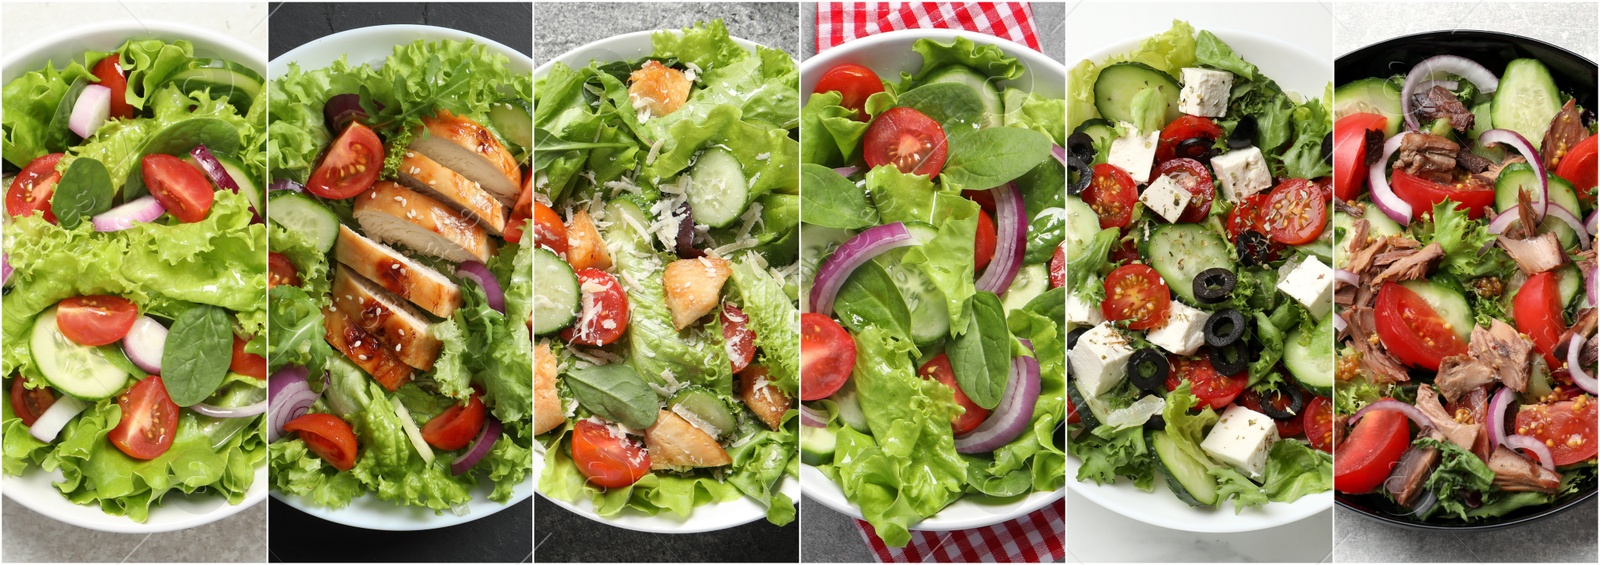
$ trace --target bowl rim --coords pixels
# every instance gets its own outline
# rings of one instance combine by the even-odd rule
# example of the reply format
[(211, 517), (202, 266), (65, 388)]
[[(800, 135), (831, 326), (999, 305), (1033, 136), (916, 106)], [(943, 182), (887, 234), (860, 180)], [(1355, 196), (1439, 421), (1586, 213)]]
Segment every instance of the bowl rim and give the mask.
[[(1338, 507), (1352, 512), (1366, 519), (1392, 526), (1419, 530), (1442, 531), (1483, 531), (1521, 526), (1559, 514), (1596, 498), (1600, 493), (1600, 488), (1592, 488), (1578, 497), (1548, 505), (1541, 509), (1507, 519), (1477, 523), (1434, 523), (1405, 520), (1348, 502), (1347, 498), (1373, 496), (1336, 493), (1335, 502)], [(1533, 44), (1570, 58), (1588, 63), (1592, 67), (1600, 68), (1593, 59), (1556, 44), (1540, 39), (1513, 33), (1471, 28), (1452, 28), (1413, 33), (1397, 36), (1352, 49), (1335, 57), (1334, 64), (1336, 71), (1341, 62), (1357, 55), (1367, 55), (1369, 51), (1386, 48), (1396, 43), (1418, 41), (1440, 41), (1452, 37), (1459, 37), (1465, 40), (1488, 39)]]
[[(266, 67), (265, 51), (237, 39), (195, 26), (159, 20), (140, 21), (118, 20), (70, 28), (35, 41), (0, 58), (0, 67), (5, 73), (0, 82), (7, 82), (44, 65), (70, 64), (73, 58), (62, 61), (51, 59), (41, 60), (45, 52), (57, 49), (69, 49), (77, 52), (76, 57), (95, 46), (81, 46), (81, 40), (88, 36), (107, 35), (120, 37), (119, 43), (132, 39), (188, 40), (200, 51), (259, 64), (262, 72)], [(270, 487), (269, 465), (264, 458), (255, 471), (255, 482), (240, 503), (223, 505), (207, 513), (159, 523), (125, 520), (125, 524), (76, 522), (53, 514), (47, 504), (33, 504), (34, 499), (16, 496), (13, 492), (22, 478), (5, 474), (0, 480), (0, 492), (6, 498), (47, 518), (86, 529), (115, 533), (159, 533), (190, 529), (220, 521), (255, 506), (267, 498)], [(42, 473), (42, 469), (29, 469), (26, 474)], [(62, 497), (58, 491), (50, 496)]]

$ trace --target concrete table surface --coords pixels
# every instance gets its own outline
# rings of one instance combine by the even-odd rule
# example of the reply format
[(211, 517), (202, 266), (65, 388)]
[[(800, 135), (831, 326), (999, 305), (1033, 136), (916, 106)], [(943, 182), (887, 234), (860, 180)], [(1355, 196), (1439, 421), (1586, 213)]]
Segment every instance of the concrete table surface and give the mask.
[[(801, 508), (803, 541), (801, 549), (804, 562), (870, 562), (874, 559), (851, 517), (836, 512), (820, 503), (806, 499)], [(1041, 52), (1055, 60), (1064, 62), (1066, 14), (1067, 5), (1062, 3), (1033, 3), (1032, 10)], [(803, 33), (802, 46), (806, 59), (816, 54), (816, 25), (817, 3), (805, 2), (801, 4), (800, 28)]]
[[(1484, 533), (1442, 533), (1398, 528), (1365, 518), (1354, 511), (1339, 509), (1336, 514), (1336, 557), (1339, 562), (1595, 562), (1597, 558), (1597, 505), (1594, 499), (1536, 525)], [(1506, 32), (1539, 39), (1570, 50), (1593, 60), (1599, 59), (1600, 3), (1485, 3), (1432, 3), (1424, 10), (1413, 4), (1335, 4), (1335, 52), (1343, 54), (1389, 38), (1442, 29), (1472, 29)]]
[[(6, 562), (84, 562), (107, 561), (151, 562), (263, 562), (266, 558), (266, 504), (260, 504), (221, 521), (184, 531), (154, 534), (116, 534), (77, 528), (47, 517), (6, 499), (0, 517), (1, 554)], [(42, 2), (34, 3), (7, 3), (0, 10), (3, 31), (0, 35), (0, 52), (12, 52), (75, 27), (82, 27), (117, 21), (164, 22), (209, 29), (257, 47), (265, 55), (267, 40), (267, 6), (263, 3), (90, 3)]]
[[(535, 561), (546, 562), (795, 562), (799, 555), (798, 525), (778, 527), (761, 520), (727, 530), (698, 534), (650, 534), (626, 530), (585, 519), (536, 495)], [(626, 33), (649, 30), (680, 29), (702, 21), (721, 18), (732, 35), (795, 55), (799, 52), (797, 3), (540, 3), (535, 6), (535, 59), (536, 66), (584, 44)]]

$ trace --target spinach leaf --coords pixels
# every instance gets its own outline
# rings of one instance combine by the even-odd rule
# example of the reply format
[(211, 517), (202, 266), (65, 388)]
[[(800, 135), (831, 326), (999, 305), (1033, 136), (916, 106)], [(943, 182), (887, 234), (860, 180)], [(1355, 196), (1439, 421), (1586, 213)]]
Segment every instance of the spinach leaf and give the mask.
[[(149, 138), (137, 154), (139, 159), (152, 154), (165, 154), (182, 157), (198, 145), (204, 145), (214, 153), (238, 154), (241, 144), (241, 134), (236, 126), (218, 118), (202, 117), (187, 119), (167, 126)], [(133, 163), (122, 191), (124, 200), (131, 200), (147, 193), (139, 163)]]
[(1000, 127), (981, 129), (951, 136), (948, 141), (949, 159), (939, 176), (946, 186), (963, 189), (986, 189), (998, 186), (1021, 177), (1050, 156), (1052, 142), (1049, 136), (1039, 132), (1021, 128)]
[(630, 428), (643, 430), (654, 424), (659, 413), (656, 395), (636, 372), (626, 365), (614, 364), (597, 366), (573, 370), (566, 374), (566, 384), (583, 407), (606, 419), (618, 422)]
[(100, 161), (90, 158), (80, 158), (73, 161), (61, 178), (51, 202), (51, 210), (58, 219), (60, 227), (70, 230), (75, 228), (82, 222), (82, 217), (95, 215), (110, 209), (115, 192), (108, 170)]
[(1024, 262), (1028, 264), (1042, 263), (1049, 260), (1066, 236), (1067, 215), (1065, 211), (1065, 168), (1056, 159), (1047, 159), (1014, 182), (1022, 190), (1025, 212), (1032, 215), (1027, 234), (1026, 252)]
[(1003, 305), (995, 293), (979, 291), (968, 300), (970, 315), (965, 333), (956, 337), (947, 351), (957, 382), (962, 390), (976, 404), (985, 409), (994, 409), (1000, 401), (1010, 372), (1012, 345)]
[(853, 271), (841, 288), (835, 303), (836, 314), (845, 326), (858, 333), (870, 326), (881, 327), (895, 337), (911, 342), (909, 308), (900, 291), (887, 271), (875, 261), (867, 261)]
[(227, 311), (217, 306), (201, 304), (190, 308), (180, 315), (171, 327), (163, 354), (163, 380), (169, 396), (175, 404), (186, 407), (203, 401), (217, 390), (228, 373), (231, 360), (233, 335)]
[(979, 124), (983, 121), (985, 111), (982, 100), (973, 88), (964, 84), (950, 83), (935, 83), (916, 87), (898, 96), (896, 105), (919, 111), (938, 122), (948, 131), (959, 125)]
[(807, 164), (801, 166), (803, 189), (801, 193), (804, 221), (810, 224), (839, 229), (859, 229), (876, 225), (879, 221), (876, 211), (867, 200), (865, 191), (831, 169), (821, 165)]
[(43, 134), (45, 148), (59, 148), (71, 145), (71, 139), (77, 135), (70, 130), (69, 122), (71, 114), (77, 100), (89, 83), (86, 79), (81, 77), (74, 80), (57, 106)]

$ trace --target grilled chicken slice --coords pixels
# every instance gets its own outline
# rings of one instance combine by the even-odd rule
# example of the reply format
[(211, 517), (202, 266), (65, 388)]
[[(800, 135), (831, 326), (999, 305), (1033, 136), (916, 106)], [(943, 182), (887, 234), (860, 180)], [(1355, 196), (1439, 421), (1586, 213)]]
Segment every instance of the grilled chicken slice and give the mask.
[(513, 206), (519, 194), (520, 171), (516, 160), (492, 132), (473, 121), (442, 110), (435, 117), (423, 119), (423, 130), (417, 133), (409, 148), (423, 154), (472, 181), (478, 183), (505, 206)]
[(695, 259), (676, 260), (665, 267), (663, 281), (666, 302), (677, 330), (682, 330), (717, 307), (720, 302), (720, 293), (723, 285), (731, 274), (731, 268), (727, 259), (702, 257)]
[(351, 268), (354, 272), (439, 317), (448, 317), (463, 304), (458, 285), (440, 273), (383, 244), (367, 238), (342, 225), (335, 249), (337, 262)]
[(547, 343), (539, 343), (535, 349), (534, 398), (534, 435), (542, 434), (560, 426), (565, 422), (565, 411), (557, 391), (556, 377), (557, 362)]
[(437, 200), (477, 222), (493, 235), (500, 236), (505, 229), (507, 218), (506, 207), (476, 183), (420, 153), (408, 150), (397, 171), (401, 184)]
[(594, 268), (602, 270), (609, 270), (613, 263), (608, 251), (587, 211), (580, 209), (573, 213), (567, 227), (568, 249), (566, 258), (575, 270), (586, 268)]
[(731, 458), (715, 439), (677, 414), (661, 409), (655, 423), (645, 431), (645, 444), (650, 456), (651, 470), (681, 470), (685, 469), (726, 466), (731, 464)]
[(784, 414), (793, 407), (793, 401), (779, 388), (768, 381), (766, 368), (759, 365), (752, 365), (738, 375), (740, 397), (748, 408), (764, 423), (774, 430), (781, 428)]
[(340, 309), (332, 308), (323, 312), (327, 342), (372, 376), (384, 389), (394, 392), (411, 379), (414, 369), (401, 361), (393, 351), (384, 347), (379, 339), (356, 325)]
[(410, 305), (396, 300), (393, 295), (340, 264), (336, 268), (332, 294), (334, 304), (353, 322), (363, 330), (375, 336), (385, 348), (393, 352), (403, 363), (421, 370), (431, 370), (440, 350), (441, 342), (428, 333), (430, 322)]
[(392, 244), (398, 242), (418, 252), (456, 263), (467, 261), (486, 262), (493, 252), (489, 238), (477, 223), (433, 199), (389, 181), (379, 181), (367, 194), (358, 196), (354, 208), (354, 216), (367, 235), (378, 241)]

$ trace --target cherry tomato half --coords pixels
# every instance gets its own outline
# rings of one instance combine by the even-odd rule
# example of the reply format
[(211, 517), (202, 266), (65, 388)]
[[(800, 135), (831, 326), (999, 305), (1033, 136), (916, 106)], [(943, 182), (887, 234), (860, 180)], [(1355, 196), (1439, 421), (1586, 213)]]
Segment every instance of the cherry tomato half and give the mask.
[(903, 173), (935, 177), (941, 172), (946, 160), (948, 150), (945, 133), (939, 123), (914, 109), (903, 107), (896, 107), (885, 111), (874, 118), (863, 137), (863, 156), (869, 167), (893, 165)]
[(377, 180), (383, 168), (384, 158), (384, 146), (374, 131), (357, 121), (351, 121), (334, 141), (306, 184), (306, 190), (317, 196), (330, 199), (343, 199), (355, 196), (369, 189)]
[(1135, 330), (1146, 330), (1162, 326), (1166, 322), (1171, 306), (1171, 292), (1164, 280), (1153, 268), (1142, 264), (1128, 264), (1113, 270), (1104, 281), (1105, 297), (1101, 304), (1102, 313), (1109, 321), (1129, 321), (1127, 328)]
[(139, 316), (137, 306), (124, 298), (105, 295), (92, 295), (65, 299), (58, 304), (56, 322), (63, 335), (75, 343), (87, 346), (101, 346), (116, 342), (126, 336)]
[(855, 119), (864, 120), (866, 116), (864, 109), (866, 101), (871, 95), (884, 91), (883, 82), (875, 72), (861, 65), (847, 63), (838, 65), (828, 70), (818, 81), (814, 89), (814, 93), (831, 92), (838, 92), (842, 95), (841, 106), (853, 111)]
[(309, 449), (337, 469), (346, 471), (354, 467), (358, 454), (359, 444), (350, 425), (343, 420), (330, 414), (320, 413), (304, 414), (288, 422), (283, 427), (285, 433), (296, 433)]
[(153, 459), (166, 453), (173, 443), (178, 427), (179, 407), (171, 400), (160, 376), (151, 376), (137, 382), (118, 398), (118, 404), (121, 410), (121, 418), (107, 437), (117, 448), (130, 457), (143, 460)]
[(144, 181), (152, 196), (165, 207), (166, 211), (184, 223), (200, 222), (206, 218), (214, 202), (215, 191), (211, 183), (201, 170), (177, 157), (163, 154), (152, 154), (144, 157), (140, 163)]
[(575, 274), (579, 280), (582, 290), (581, 306), (582, 310), (576, 323), (562, 331), (560, 335), (566, 342), (594, 346), (607, 345), (619, 339), (626, 331), (630, 318), (627, 295), (613, 276), (598, 269), (587, 268), (578, 270)]
[(957, 435), (968, 433), (980, 425), (989, 416), (990, 411), (982, 408), (971, 401), (958, 384), (952, 367), (945, 353), (940, 353), (922, 366), (917, 372), (922, 378), (936, 380), (951, 389), (955, 403), (965, 411), (953, 419), (952, 424), (953, 431)]
[(843, 386), (852, 373), (857, 353), (853, 339), (845, 329), (832, 319), (819, 313), (809, 312), (801, 315), (801, 399), (806, 401), (819, 400), (831, 396)]
[(51, 207), (51, 202), (55, 186), (62, 176), (55, 168), (64, 154), (60, 153), (52, 153), (36, 158), (14, 177), (6, 193), (6, 213), (13, 218), (26, 216), (36, 212), (42, 212), (44, 220), (55, 225), (57, 221)]

